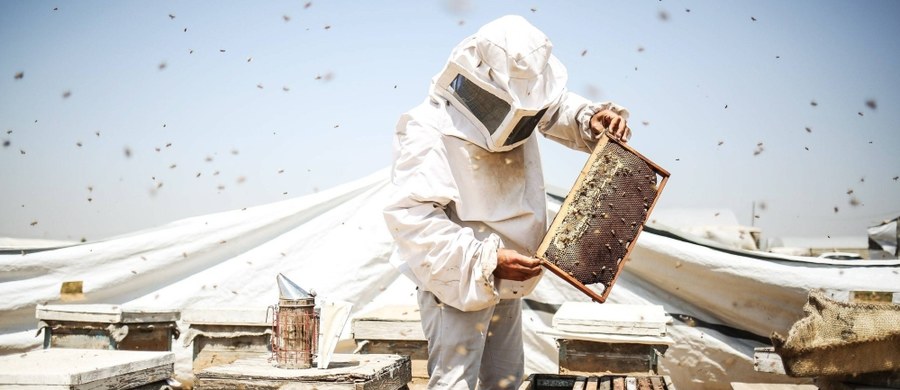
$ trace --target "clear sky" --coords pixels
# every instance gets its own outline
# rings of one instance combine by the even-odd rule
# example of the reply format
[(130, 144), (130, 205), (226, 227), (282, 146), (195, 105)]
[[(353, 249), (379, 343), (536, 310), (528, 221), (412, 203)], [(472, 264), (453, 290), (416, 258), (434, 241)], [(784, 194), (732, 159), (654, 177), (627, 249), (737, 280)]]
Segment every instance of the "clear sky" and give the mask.
[[(732, 209), (742, 224), (759, 226), (766, 236), (862, 236), (866, 227), (900, 215), (900, 22), (900, 2), (894, 1), (343, 1), (1, 1), (0, 10), (0, 237), (94, 240), (161, 225), (177, 219), (268, 203), (315, 192), (374, 172), (391, 164), (391, 135), (399, 115), (423, 100), (431, 77), (441, 69), (452, 47), (487, 21), (506, 14), (520, 14), (542, 29), (554, 43), (554, 52), (569, 69), (569, 89), (595, 100), (613, 100), (631, 110), (632, 146), (672, 173), (658, 207)], [(547, 184), (568, 189), (587, 157), (548, 141), (541, 144)], [(750, 214), (755, 201), (757, 218)]]

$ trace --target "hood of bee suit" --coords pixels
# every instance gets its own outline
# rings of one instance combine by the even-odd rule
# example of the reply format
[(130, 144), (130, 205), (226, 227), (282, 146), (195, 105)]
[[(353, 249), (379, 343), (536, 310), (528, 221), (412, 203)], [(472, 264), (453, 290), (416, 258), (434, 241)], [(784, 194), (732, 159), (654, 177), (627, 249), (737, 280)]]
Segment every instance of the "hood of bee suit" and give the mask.
[[(564, 93), (567, 80), (567, 69), (552, 53), (553, 45), (547, 36), (521, 16), (510, 15), (499, 18), (484, 25), (474, 34), (466, 38), (453, 49), (444, 70), (432, 79), (430, 94), (433, 99), (442, 99), (435, 92), (437, 80), (447, 71), (451, 63), (468, 72), (471, 77), (495, 87), (504, 93), (514, 108), (537, 109), (558, 103)], [(448, 129), (449, 133), (456, 131), (463, 134), (447, 134), (463, 137), (475, 143), (483, 138), (478, 131), (472, 132), (465, 129)]]

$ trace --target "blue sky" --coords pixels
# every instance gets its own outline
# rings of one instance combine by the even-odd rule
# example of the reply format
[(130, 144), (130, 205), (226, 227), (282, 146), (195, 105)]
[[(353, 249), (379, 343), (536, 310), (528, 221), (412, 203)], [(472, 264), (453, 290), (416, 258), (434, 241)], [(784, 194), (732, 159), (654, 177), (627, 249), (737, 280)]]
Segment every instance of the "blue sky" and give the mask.
[[(631, 109), (632, 145), (673, 174), (657, 207), (732, 208), (742, 224), (760, 226), (766, 236), (864, 236), (866, 227), (900, 214), (900, 109), (899, 3), (894, 1), (570, 1), (435, 1), (108, 2), (6, 1), (0, 3), (0, 217), (0, 236), (93, 240), (160, 225), (181, 218), (268, 203), (318, 191), (374, 172), (390, 164), (392, 131), (400, 114), (423, 100), (431, 77), (440, 70), (452, 47), (487, 21), (506, 14), (522, 14), (552, 39), (555, 53), (569, 69), (569, 89), (595, 100), (612, 100)], [(547, 184), (568, 189), (587, 157), (548, 141), (541, 144)], [(755, 201), (758, 219), (750, 216)]]

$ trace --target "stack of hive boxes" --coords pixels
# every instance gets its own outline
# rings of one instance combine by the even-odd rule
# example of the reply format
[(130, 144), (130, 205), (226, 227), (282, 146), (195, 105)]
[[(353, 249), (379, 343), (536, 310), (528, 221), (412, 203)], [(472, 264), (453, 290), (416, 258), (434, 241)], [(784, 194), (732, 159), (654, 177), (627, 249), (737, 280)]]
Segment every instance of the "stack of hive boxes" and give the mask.
[(608, 373), (619, 374), (658, 374), (659, 358), (674, 341), (666, 334), (668, 323), (672, 320), (666, 314), (662, 306), (654, 305), (599, 304), (591, 302), (565, 302), (555, 314), (552, 321), (553, 331), (547, 333), (555, 337), (559, 347), (559, 374), (592, 375)]

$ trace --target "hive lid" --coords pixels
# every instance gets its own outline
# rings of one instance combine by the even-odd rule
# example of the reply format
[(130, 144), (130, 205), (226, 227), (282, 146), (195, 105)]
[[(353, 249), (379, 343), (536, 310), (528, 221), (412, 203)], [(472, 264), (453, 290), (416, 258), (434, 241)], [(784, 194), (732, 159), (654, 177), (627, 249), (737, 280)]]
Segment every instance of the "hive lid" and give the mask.
[(661, 305), (608, 304), (604, 305), (597, 305), (590, 302), (565, 302), (554, 315), (552, 321), (553, 328), (566, 332), (583, 333), (596, 333), (630, 335), (662, 336), (666, 334), (669, 318)]
[(167, 309), (132, 307), (111, 304), (53, 304), (49, 305), (37, 305), (35, 315), (38, 320), (114, 323), (139, 323), (162, 322), (174, 322), (180, 318), (180, 312), (176, 309)]
[(175, 360), (174, 353), (168, 352), (74, 349), (65, 348), (51, 348), (19, 354), (0, 356), (0, 386), (17, 385), (27, 388), (73, 388), (90, 383), (100, 385), (110, 383), (98, 383), (101, 381), (144, 370), (155, 369), (153, 374), (142, 377), (146, 382), (137, 384), (145, 384), (171, 377), (174, 373), (173, 367)]
[(181, 317), (183, 322), (190, 324), (217, 325), (271, 326), (272, 319), (265, 307), (226, 307), (222, 308), (187, 308), (183, 310)]

